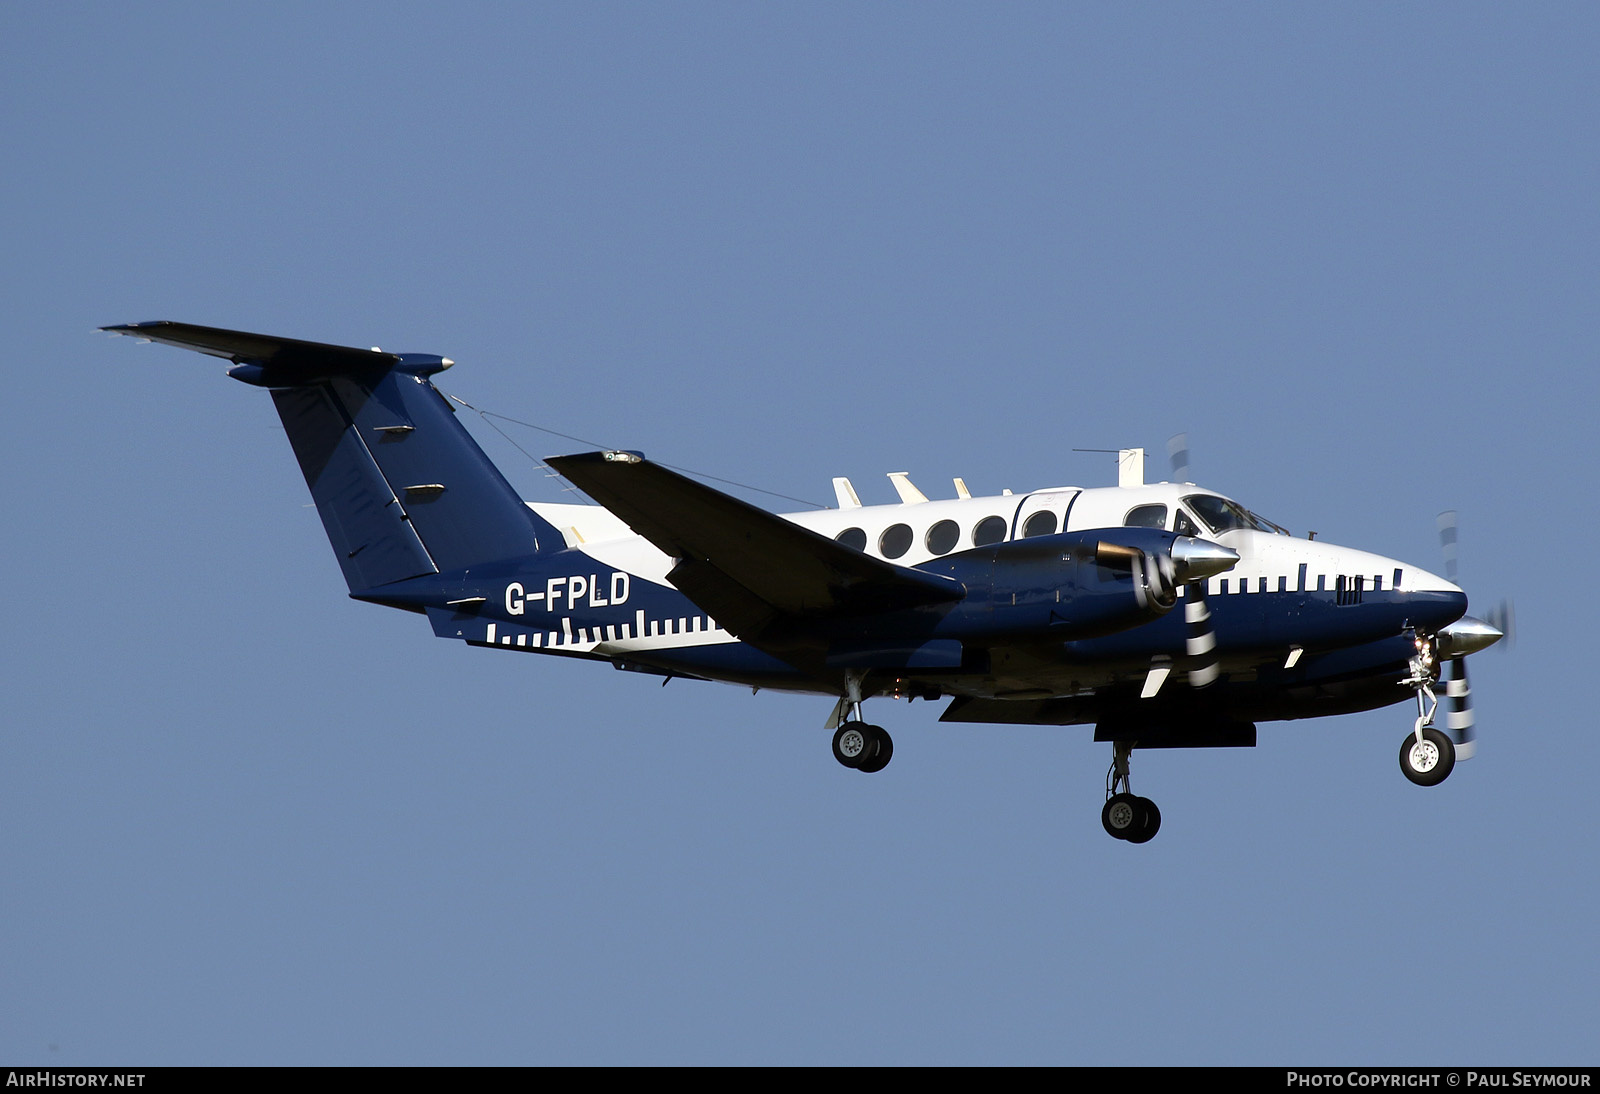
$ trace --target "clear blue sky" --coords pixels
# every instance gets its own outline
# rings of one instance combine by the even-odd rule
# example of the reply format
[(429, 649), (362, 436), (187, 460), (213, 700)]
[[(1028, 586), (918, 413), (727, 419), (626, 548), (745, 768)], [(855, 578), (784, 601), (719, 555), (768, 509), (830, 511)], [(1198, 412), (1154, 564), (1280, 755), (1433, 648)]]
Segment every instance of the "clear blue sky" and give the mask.
[[(1594, 1063), (1600, 956), (1592, 587), (1600, 265), (1600, 9), (1588, 4), (273, 5), (12, 3), (0, 8), (0, 277), (6, 322), (4, 718), (0, 734), (0, 1063)], [(1474, 658), (1481, 754), (1432, 791), (1407, 784), (1395, 761), (1408, 709), (1263, 728), (1258, 749), (1140, 753), (1134, 787), (1161, 805), (1163, 832), (1144, 848), (1110, 841), (1097, 822), (1109, 752), (1086, 728), (942, 726), (935, 705), (874, 704), (897, 744), (893, 767), (870, 779), (840, 769), (828, 752), (827, 701), (649, 678), (437, 641), (421, 619), (350, 601), (268, 401), (205, 358), (95, 334), (96, 325), (166, 318), (456, 358), (443, 388), (483, 407), (720, 476), (827, 502), (831, 475), (851, 475), (868, 502), (894, 498), (883, 472), (906, 469), (929, 494), (1112, 482), (1112, 460), (1070, 449), (1148, 446), (1187, 430), (1196, 477), (1286, 526), (1435, 567), (1437, 511), (1461, 511), (1462, 579), (1479, 605), (1517, 597), (1519, 646)], [(477, 429), (528, 497), (563, 496), (526, 457)], [(525, 433), (537, 456), (582, 447)]]

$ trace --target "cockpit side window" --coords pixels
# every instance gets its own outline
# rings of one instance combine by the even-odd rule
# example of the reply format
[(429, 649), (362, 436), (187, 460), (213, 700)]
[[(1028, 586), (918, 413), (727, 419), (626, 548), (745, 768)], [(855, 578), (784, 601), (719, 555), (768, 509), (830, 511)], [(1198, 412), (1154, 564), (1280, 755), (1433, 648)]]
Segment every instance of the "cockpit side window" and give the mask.
[(1213, 532), (1218, 533), (1239, 528), (1289, 536), (1287, 530), (1245, 509), (1233, 501), (1212, 495), (1188, 495), (1183, 500)]
[(1195, 523), (1182, 508), (1177, 510), (1173, 531), (1180, 535), (1191, 536), (1197, 536), (1201, 534)]
[(1126, 515), (1123, 522), (1124, 526), (1158, 529), (1166, 529), (1167, 507), (1163, 504), (1150, 504), (1136, 507), (1130, 510)]
[(1213, 533), (1219, 533), (1239, 528), (1246, 528), (1250, 525), (1243, 518), (1242, 510), (1219, 497), (1204, 495), (1191, 495), (1184, 498), (1184, 502)]

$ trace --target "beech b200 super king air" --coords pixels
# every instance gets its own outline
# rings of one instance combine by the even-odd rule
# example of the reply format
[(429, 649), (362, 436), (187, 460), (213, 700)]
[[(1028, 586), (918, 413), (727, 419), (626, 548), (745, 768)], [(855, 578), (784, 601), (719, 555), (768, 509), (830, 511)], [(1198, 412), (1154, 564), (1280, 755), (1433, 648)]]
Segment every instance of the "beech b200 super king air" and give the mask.
[[(229, 376), (270, 391), (353, 598), (424, 614), (438, 636), (482, 646), (611, 662), (618, 669), (833, 696), (833, 755), (845, 768), (879, 772), (894, 752), (888, 733), (862, 720), (863, 703), (874, 697), (948, 699), (943, 721), (1088, 726), (1114, 749), (1101, 822), (1113, 837), (1141, 844), (1155, 835), (1161, 816), (1152, 801), (1131, 793), (1129, 763), (1133, 748), (1255, 746), (1256, 723), (1358, 712), (1416, 698), (1417, 716), (1400, 749), (1401, 770), (1417, 785), (1438, 784), (1472, 748), (1465, 657), (1502, 637), (1496, 626), (1466, 616), (1467, 596), (1451, 581), (1394, 559), (1291, 535), (1228, 498), (1190, 483), (1144, 483), (1142, 449), (1123, 450), (1119, 486), (972, 497), (959, 479), (955, 500), (929, 500), (902, 474), (891, 475), (901, 503), (863, 507), (847, 479), (834, 480), (840, 508), (776, 516), (627, 451), (587, 452), (546, 461), (600, 505), (524, 502), (463, 427), (431, 378), (453, 363), (444, 357), (347, 348), (169, 321), (102, 328), (230, 360)], [(1448, 733), (1435, 727), (1435, 687), (1447, 663)]]

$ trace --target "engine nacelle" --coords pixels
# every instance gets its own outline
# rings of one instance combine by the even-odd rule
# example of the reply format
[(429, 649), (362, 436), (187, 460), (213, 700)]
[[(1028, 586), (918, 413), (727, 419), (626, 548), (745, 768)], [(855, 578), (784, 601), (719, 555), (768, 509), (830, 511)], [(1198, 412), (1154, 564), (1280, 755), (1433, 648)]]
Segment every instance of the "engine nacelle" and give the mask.
[(1237, 553), (1210, 542), (1159, 530), (1123, 527), (1057, 534), (1014, 541), (949, 558), (945, 566), (924, 566), (965, 582), (969, 590), (989, 589), (987, 602), (969, 602), (950, 620), (971, 636), (1035, 636), (1046, 641), (1069, 641), (1122, 631), (1162, 616), (1176, 604), (1179, 584), (1221, 572), (1237, 562)]

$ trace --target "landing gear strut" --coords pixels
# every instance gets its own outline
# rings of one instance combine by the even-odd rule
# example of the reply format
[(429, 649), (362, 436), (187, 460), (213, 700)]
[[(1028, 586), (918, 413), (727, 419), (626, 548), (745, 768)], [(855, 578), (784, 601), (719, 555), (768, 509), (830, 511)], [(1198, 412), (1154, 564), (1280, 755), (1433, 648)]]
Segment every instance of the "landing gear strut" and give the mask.
[(1399, 755), (1400, 766), (1407, 779), (1420, 786), (1432, 786), (1443, 782), (1452, 771), (1456, 758), (1455, 746), (1450, 737), (1432, 725), (1438, 704), (1432, 687), (1438, 678), (1438, 666), (1434, 640), (1429, 636), (1418, 633), (1415, 638), (1416, 654), (1410, 662), (1410, 676), (1399, 683), (1415, 689), (1418, 714), (1412, 732), (1403, 740)]
[(1160, 827), (1161, 814), (1153, 801), (1131, 794), (1129, 764), (1133, 742), (1119, 740), (1114, 742), (1113, 764), (1107, 775), (1107, 799), (1102, 811), (1102, 823), (1107, 833), (1114, 838), (1134, 843), (1146, 843), (1155, 836)]

